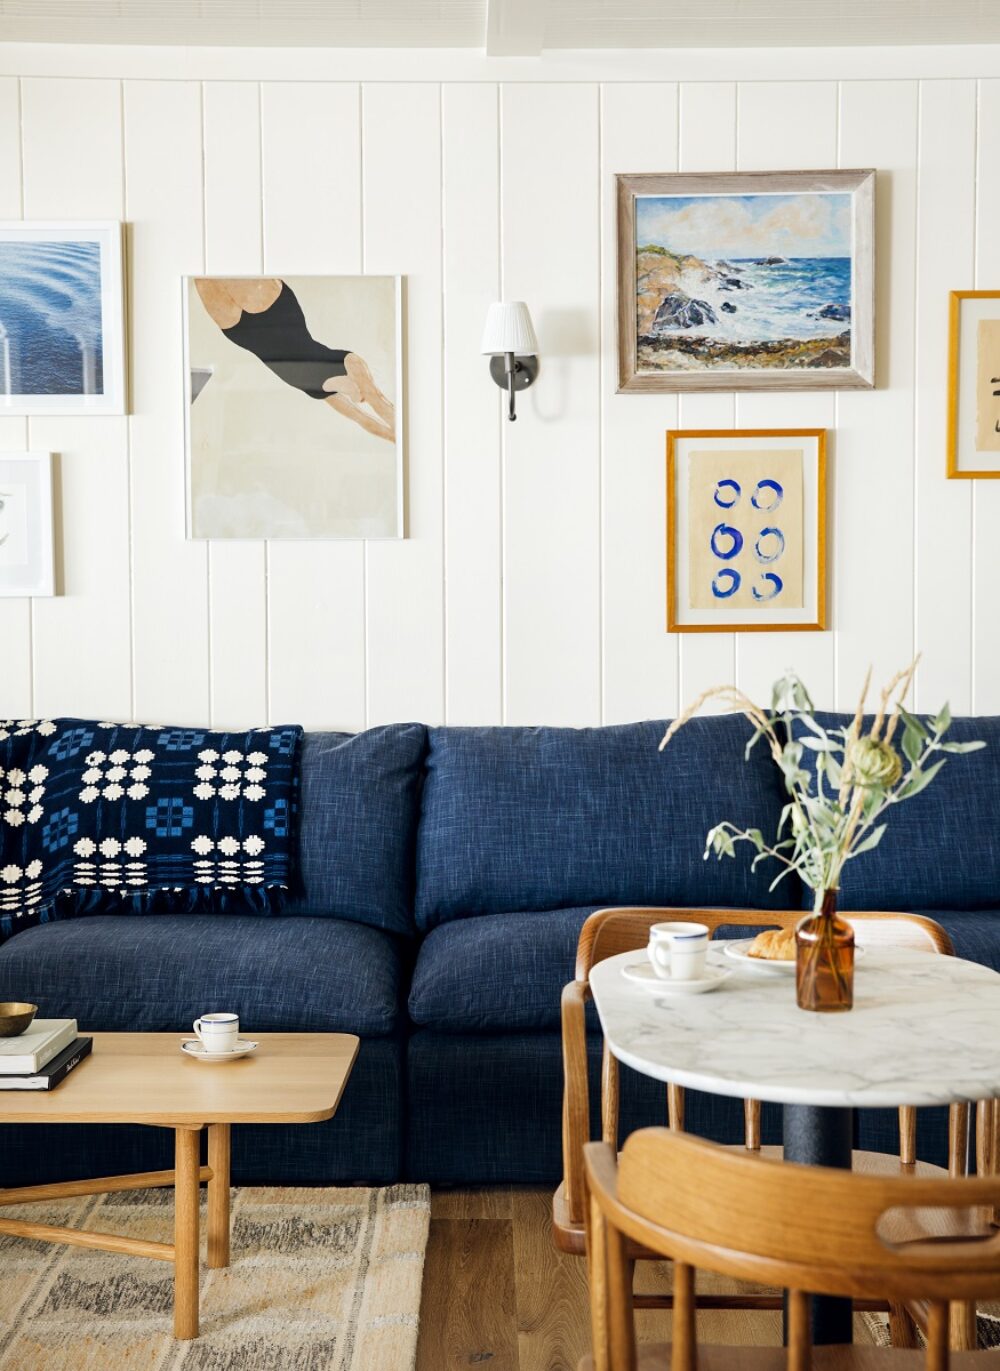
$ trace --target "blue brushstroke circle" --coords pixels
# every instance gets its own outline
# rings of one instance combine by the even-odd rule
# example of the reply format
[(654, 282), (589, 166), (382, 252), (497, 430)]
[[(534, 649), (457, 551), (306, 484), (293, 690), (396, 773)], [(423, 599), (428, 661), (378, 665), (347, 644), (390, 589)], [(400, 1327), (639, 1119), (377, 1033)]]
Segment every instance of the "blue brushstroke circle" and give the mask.
[[(744, 540), (741, 532), (736, 528), (721, 522), (713, 529), (710, 540), (710, 546), (715, 556), (722, 560), (730, 560), (738, 555), (742, 549)], [(730, 539), (730, 544), (729, 548), (720, 548), (719, 539)]]
[[(766, 527), (761, 530), (754, 544), (754, 556), (759, 563), (766, 565), (772, 563), (782, 555), (785, 549), (785, 538), (781, 530), (776, 527)], [(769, 553), (763, 550), (762, 545), (763, 541), (770, 538), (777, 539), (777, 544), (775, 550)]]
[(722, 478), (716, 485), (714, 496), (715, 503), (720, 507), (726, 509), (732, 508), (739, 500), (741, 496), (741, 485), (732, 478)]
[(756, 585), (751, 587), (751, 593), (754, 599), (760, 602), (769, 601), (775, 598), (783, 588), (783, 581), (777, 574), (768, 572), (761, 575), (760, 581), (771, 584), (762, 591)]
[[(762, 478), (757, 484), (751, 497), (751, 502), (754, 508), (766, 512), (771, 512), (779, 507), (782, 502), (784, 495), (783, 487), (775, 480), (768, 478)], [(770, 503), (761, 503), (762, 492), (770, 492)]]
[[(712, 592), (716, 599), (725, 599), (730, 597), (739, 589), (741, 582), (740, 573), (731, 568), (722, 568), (712, 580)], [(723, 588), (724, 578), (728, 582), (727, 587)]]

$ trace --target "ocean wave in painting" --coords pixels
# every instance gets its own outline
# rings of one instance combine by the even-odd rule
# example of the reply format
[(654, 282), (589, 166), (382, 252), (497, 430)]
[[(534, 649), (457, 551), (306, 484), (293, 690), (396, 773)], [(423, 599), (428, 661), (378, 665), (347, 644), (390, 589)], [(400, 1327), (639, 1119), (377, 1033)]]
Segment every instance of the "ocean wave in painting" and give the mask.
[(74, 395), (103, 393), (103, 359), (100, 243), (92, 242), (36, 242), (0, 241), (0, 392), (16, 395)]

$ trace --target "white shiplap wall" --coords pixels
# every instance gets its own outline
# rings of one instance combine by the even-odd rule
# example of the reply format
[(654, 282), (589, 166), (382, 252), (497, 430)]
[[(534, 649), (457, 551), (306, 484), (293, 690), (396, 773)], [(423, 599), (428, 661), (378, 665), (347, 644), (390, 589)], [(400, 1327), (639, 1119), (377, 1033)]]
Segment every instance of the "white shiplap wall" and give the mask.
[[(1000, 712), (1000, 632), (993, 588), (1000, 577), (1000, 487), (943, 479), (947, 291), (1000, 285), (1000, 54), (957, 49), (940, 76), (928, 75), (925, 54), (808, 54), (785, 65), (809, 80), (779, 79), (768, 55), (734, 52), (708, 65), (696, 53), (652, 81), (646, 56), (630, 71), (590, 53), (584, 70), (557, 63), (507, 66), (475, 59), (340, 54), (326, 79), (314, 54), (160, 52), (0, 47), (0, 216), (122, 218), (129, 224), (132, 402), (130, 418), (0, 419), (0, 447), (56, 451), (62, 595), (47, 601), (0, 600), (0, 717), (61, 713), (229, 724), (299, 720), (312, 727), (357, 728), (390, 720), (589, 724), (663, 715), (709, 684), (732, 679), (760, 694), (784, 665), (798, 666), (822, 704), (849, 707), (868, 662), (884, 676), (922, 647), (918, 703), (930, 709), (948, 695), (956, 712)], [(401, 543), (197, 543), (184, 541), (179, 275), (200, 272), (400, 272), (405, 275), (409, 538)], [(840, 166), (878, 168), (878, 388), (874, 393), (614, 395), (614, 172)], [(663, 431), (674, 426), (826, 426), (832, 430), (830, 633), (667, 636), (663, 629)], [(477, 348), (485, 306), (501, 294), (530, 301), (539, 333), (544, 373), (509, 426)]]

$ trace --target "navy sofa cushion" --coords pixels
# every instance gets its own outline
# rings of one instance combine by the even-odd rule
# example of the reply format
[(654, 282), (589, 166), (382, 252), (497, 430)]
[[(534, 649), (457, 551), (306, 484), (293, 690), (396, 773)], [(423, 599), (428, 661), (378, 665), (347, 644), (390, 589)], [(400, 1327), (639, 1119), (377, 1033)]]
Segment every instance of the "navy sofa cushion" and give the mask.
[(401, 933), (412, 933), (414, 850), (427, 731), (423, 724), (400, 724), (374, 728), (357, 735), (334, 733), (307, 733), (301, 749), (299, 851), (301, 886), (286, 903), (290, 914), (334, 916)]
[(917, 911), (936, 921), (945, 928), (952, 940), (956, 955), (967, 960), (977, 962), (1000, 973), (1000, 907), (988, 910), (933, 910), (925, 909)]
[(750, 871), (750, 855), (742, 850), (735, 861), (702, 861), (706, 832), (723, 819), (773, 832), (785, 798), (780, 773), (760, 746), (744, 761), (750, 727), (741, 715), (695, 719), (680, 732), (665, 752), (657, 752), (665, 725), (657, 722), (599, 728), (431, 728), (417, 855), (416, 920), (422, 930), (469, 915), (603, 905), (799, 907), (800, 890), (789, 880), (769, 894), (767, 875)]
[(379, 930), (341, 920), (167, 915), (153, 918), (107, 915), (29, 928), (0, 947), (0, 1000), (27, 1000), (38, 1004), (42, 1017), (73, 1016), (87, 1029), (109, 1031), (188, 1031), (200, 1013), (222, 1010), (239, 1013), (244, 1031), (342, 1031), (371, 1037), (393, 1033), (400, 1015), (402, 962), (398, 940)]

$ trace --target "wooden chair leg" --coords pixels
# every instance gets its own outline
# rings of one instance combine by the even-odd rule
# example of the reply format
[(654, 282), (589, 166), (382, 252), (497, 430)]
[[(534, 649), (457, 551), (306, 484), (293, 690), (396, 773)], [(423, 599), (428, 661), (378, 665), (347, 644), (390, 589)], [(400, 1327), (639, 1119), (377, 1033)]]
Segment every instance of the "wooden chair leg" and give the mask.
[(591, 1315), (592, 1354), (595, 1371), (609, 1371), (610, 1352), (608, 1318), (609, 1295), (607, 1273), (607, 1222), (596, 1200), (592, 1196), (589, 1200), (589, 1217), (586, 1247)]
[(889, 1304), (889, 1319), (890, 1339), (892, 1348), (917, 1349), (919, 1345), (917, 1326), (911, 1315), (902, 1305)]
[(685, 1109), (685, 1088), (668, 1083), (667, 1093), (668, 1097), (668, 1120), (670, 1128), (677, 1131), (684, 1131)]
[(949, 1305), (948, 1334), (949, 1347), (953, 1351), (971, 1351), (977, 1348), (976, 1305), (971, 1302), (954, 1302)]
[(926, 1371), (948, 1371), (948, 1329), (949, 1317), (947, 1303), (934, 1301), (929, 1305), (927, 1335)]
[(968, 1157), (970, 1110), (969, 1104), (951, 1104), (949, 1111), (949, 1174), (953, 1177), (962, 1177), (968, 1174)]
[(745, 1148), (750, 1151), (759, 1151), (761, 1147), (761, 1106), (760, 1101), (749, 1099), (744, 1101), (745, 1141)]
[(916, 1161), (916, 1138), (917, 1112), (914, 1106), (902, 1106), (899, 1110), (899, 1131), (900, 1141), (899, 1148), (900, 1162), (907, 1166), (913, 1166)]
[(994, 1100), (981, 1100), (975, 1107), (976, 1129), (976, 1170), (978, 1175), (985, 1176), (992, 1174), (994, 1169), (993, 1146), (993, 1120)]
[(788, 1291), (788, 1371), (809, 1371), (811, 1364), (811, 1339), (809, 1321), (809, 1296), (801, 1291)]
[(605, 1041), (603, 1050), (601, 1111), (602, 1115), (602, 1140), (614, 1148), (617, 1153), (618, 1146), (620, 1095), (620, 1077), (618, 1061), (611, 1053)]

